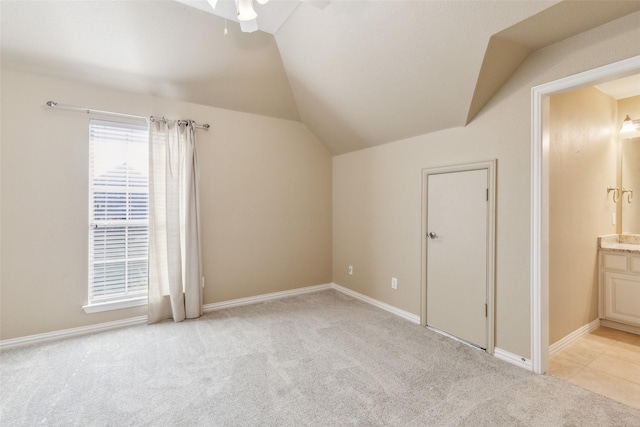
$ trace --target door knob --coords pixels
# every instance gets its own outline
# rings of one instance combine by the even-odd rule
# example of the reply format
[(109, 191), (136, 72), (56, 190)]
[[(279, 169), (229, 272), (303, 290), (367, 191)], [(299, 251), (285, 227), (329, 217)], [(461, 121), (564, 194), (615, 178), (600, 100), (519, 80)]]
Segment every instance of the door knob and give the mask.
[(429, 238), (434, 239), (438, 237), (436, 233), (434, 232), (429, 232), (428, 235)]

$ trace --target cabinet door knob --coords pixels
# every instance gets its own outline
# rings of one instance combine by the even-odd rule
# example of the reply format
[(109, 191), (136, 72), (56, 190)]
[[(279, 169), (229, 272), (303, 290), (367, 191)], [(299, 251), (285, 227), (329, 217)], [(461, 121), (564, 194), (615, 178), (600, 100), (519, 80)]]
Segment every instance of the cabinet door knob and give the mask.
[(428, 235), (429, 238), (434, 239), (438, 237), (436, 233), (434, 232), (429, 232)]

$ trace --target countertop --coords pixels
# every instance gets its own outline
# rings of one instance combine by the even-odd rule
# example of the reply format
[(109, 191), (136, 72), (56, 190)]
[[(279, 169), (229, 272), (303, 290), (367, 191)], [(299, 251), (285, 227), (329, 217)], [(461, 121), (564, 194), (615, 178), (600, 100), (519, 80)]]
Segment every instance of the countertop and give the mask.
[(613, 235), (598, 236), (598, 245), (599, 249), (607, 250), (630, 253), (635, 253), (640, 254), (640, 235), (624, 234), (620, 235), (615, 234)]

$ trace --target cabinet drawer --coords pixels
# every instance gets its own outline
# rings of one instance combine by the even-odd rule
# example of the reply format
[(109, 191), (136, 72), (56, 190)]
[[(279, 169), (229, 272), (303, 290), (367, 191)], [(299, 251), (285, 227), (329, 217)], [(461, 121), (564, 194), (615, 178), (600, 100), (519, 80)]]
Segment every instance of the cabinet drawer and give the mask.
[(640, 257), (630, 257), (630, 268), (631, 272), (638, 273), (640, 273)]
[(623, 272), (627, 270), (627, 257), (624, 255), (618, 255), (604, 254), (603, 266), (607, 270), (619, 271), (623, 271)]

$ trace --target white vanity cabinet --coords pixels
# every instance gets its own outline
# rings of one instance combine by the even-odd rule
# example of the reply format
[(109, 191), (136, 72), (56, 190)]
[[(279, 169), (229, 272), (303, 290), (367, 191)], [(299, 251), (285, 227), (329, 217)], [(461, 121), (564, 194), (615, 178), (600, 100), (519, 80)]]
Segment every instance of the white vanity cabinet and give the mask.
[(601, 319), (608, 320), (630, 326), (640, 327), (640, 253), (627, 251), (619, 251), (600, 249), (599, 254), (599, 263), (600, 269), (599, 280), (600, 294), (599, 315)]

